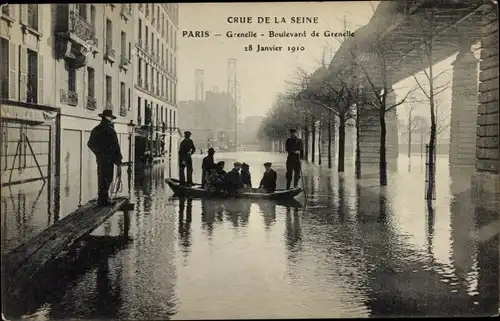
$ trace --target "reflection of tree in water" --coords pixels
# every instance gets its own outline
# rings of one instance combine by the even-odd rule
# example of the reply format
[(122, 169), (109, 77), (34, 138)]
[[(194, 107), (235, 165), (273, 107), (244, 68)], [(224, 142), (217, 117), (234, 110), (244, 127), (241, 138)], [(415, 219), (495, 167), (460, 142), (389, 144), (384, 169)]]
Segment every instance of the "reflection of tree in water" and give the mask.
[(286, 207), (286, 231), (285, 236), (286, 234), (287, 247), (288, 251), (293, 253), (298, 251), (302, 239), (300, 221), (299, 212), (299, 208), (293, 208), (293, 215), (291, 207)]
[(265, 229), (269, 230), (270, 226), (274, 224), (276, 220), (276, 205), (274, 202), (270, 201), (263, 201), (258, 203), (258, 205), (262, 213), (264, 221)]
[[(187, 206), (185, 198), (179, 198), (179, 213), (178, 228), (179, 238), (181, 242), (181, 246), (184, 248), (184, 252), (187, 253), (191, 244), (190, 236), (191, 232), (192, 212), (192, 199), (187, 199)], [(186, 218), (184, 218), (184, 212), (186, 212)]]

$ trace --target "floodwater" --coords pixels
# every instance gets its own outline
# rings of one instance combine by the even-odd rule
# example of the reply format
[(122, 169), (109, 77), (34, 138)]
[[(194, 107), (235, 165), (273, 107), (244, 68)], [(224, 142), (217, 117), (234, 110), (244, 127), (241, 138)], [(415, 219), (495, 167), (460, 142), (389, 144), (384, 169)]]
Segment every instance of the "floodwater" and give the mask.
[[(307, 195), (299, 195), (296, 202), (285, 204), (266, 202), (195, 200), (174, 198), (164, 179), (169, 176), (169, 168), (162, 165), (137, 175), (131, 191), (136, 208), (132, 213), (128, 242), (120, 238), (124, 223), (123, 213), (117, 213), (83, 242), (77, 254), (69, 254), (39, 278), (22, 300), (3, 308), (9, 319), (23, 318), (48, 319), (101, 318), (139, 320), (176, 319), (291, 318), (337, 317), (494, 315), (498, 313), (499, 300), (498, 213), (496, 205), (472, 198), (470, 187), (470, 168), (448, 169), (446, 158), (438, 158), (436, 203), (434, 208), (428, 209), (423, 198), (425, 175), (420, 157), (413, 158), (410, 171), (406, 157), (400, 156), (398, 171), (391, 174), (388, 188), (380, 189), (376, 178), (367, 176), (356, 183), (351, 165), (344, 174), (312, 164), (304, 165), (304, 184)], [(226, 160), (226, 167), (237, 159), (250, 164), (254, 185), (258, 184), (264, 161), (271, 160), (279, 175), (278, 186), (284, 186), (284, 155), (243, 152), (238, 154), (216, 154), (216, 160)], [(195, 157), (195, 179), (199, 182), (201, 155)]]

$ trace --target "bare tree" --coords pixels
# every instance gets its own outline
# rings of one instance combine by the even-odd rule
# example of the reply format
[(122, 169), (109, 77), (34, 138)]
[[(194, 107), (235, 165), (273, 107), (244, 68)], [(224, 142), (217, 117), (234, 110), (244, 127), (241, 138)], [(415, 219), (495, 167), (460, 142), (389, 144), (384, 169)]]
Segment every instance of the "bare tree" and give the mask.
[(436, 147), (438, 131), (436, 107), (436, 96), (448, 88), (451, 81), (443, 85), (438, 86), (435, 81), (448, 70), (446, 70), (436, 75), (435, 76), (434, 65), (435, 62), (433, 54), (436, 36), (436, 31), (438, 28), (438, 20), (435, 14), (437, 9), (425, 5), (421, 7), (422, 13), (418, 15), (417, 19), (419, 26), (418, 35), (419, 33), (422, 43), (420, 56), (423, 62), (427, 65), (427, 69), (423, 69), (427, 86), (422, 84), (414, 74), (413, 77), (418, 86), (429, 102), (430, 118), (431, 117), (428, 156), (428, 183), (426, 197), (427, 200), (432, 200), (435, 192), (435, 163)]
[(353, 77), (352, 70), (345, 70), (340, 74), (331, 74), (321, 78), (306, 90), (304, 92), (302, 98), (312, 104), (327, 110), (329, 115), (337, 116), (339, 120), (338, 168), (338, 172), (344, 172), (345, 168), (345, 144), (346, 122), (354, 117), (354, 110), (356, 99), (356, 93), (353, 89), (352, 81)]
[(379, 167), (379, 181), (381, 186), (387, 185), (386, 137), (387, 133), (386, 117), (387, 113), (404, 103), (412, 92), (414, 92), (417, 88), (410, 89), (401, 100), (395, 101), (389, 100), (388, 97), (395, 96), (395, 91), (390, 80), (390, 72), (398, 67), (389, 64), (389, 57), (394, 53), (389, 42), (383, 42), (383, 28), (381, 31), (376, 25), (373, 39), (366, 50), (367, 54), (361, 57), (357, 54), (356, 49), (350, 50), (356, 65), (362, 74), (361, 82), (368, 85), (362, 88), (370, 93), (373, 98), (367, 101), (368, 105), (377, 111), (380, 128), (380, 144)]
[(414, 132), (420, 127), (421, 123), (421, 118), (412, 114), (415, 107), (413, 104), (409, 104), (408, 113), (407, 133), (408, 137), (408, 151), (407, 155), (409, 159), (411, 157), (412, 141), (412, 133)]

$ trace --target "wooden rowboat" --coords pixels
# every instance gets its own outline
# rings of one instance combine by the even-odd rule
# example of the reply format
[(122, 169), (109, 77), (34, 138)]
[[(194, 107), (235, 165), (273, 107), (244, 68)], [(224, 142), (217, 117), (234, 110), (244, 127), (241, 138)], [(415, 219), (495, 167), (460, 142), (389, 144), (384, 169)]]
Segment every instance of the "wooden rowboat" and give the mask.
[(258, 192), (257, 189), (253, 189), (252, 192), (243, 192), (228, 196), (219, 192), (212, 192), (204, 190), (201, 186), (201, 184), (194, 184), (194, 186), (185, 186), (180, 184), (178, 180), (170, 178), (165, 180), (176, 196), (180, 196), (198, 198), (238, 198), (251, 199), (274, 200), (279, 200), (292, 199), (304, 190), (300, 187), (287, 190), (281, 189), (277, 190), (273, 193), (266, 193)]

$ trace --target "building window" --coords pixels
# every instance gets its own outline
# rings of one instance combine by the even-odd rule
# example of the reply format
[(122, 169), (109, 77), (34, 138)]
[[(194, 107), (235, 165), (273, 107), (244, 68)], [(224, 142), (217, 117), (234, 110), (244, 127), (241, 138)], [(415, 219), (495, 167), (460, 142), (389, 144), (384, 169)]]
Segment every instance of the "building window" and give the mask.
[(164, 60), (164, 46), (162, 42), (161, 58), (161, 61), (163, 64)]
[(131, 90), (129, 87), (128, 92), (128, 101), (127, 99), (128, 104), (127, 106), (129, 111), (131, 108)]
[(159, 39), (158, 37), (156, 43), (157, 44), (156, 49), (158, 52), (160, 50), (160, 46)]
[(176, 125), (176, 112), (174, 109), (173, 114), (173, 126), (175, 129)]
[(72, 92), (76, 92), (76, 70), (74, 67), (70, 66), (68, 66), (68, 91)]
[(160, 30), (160, 7), (158, 7), (157, 12), (157, 20), (156, 22), (157, 26), (157, 30)]
[(173, 127), (172, 118), (173, 118), (172, 115), (172, 109), (169, 109), (169, 121), (170, 127)]
[(141, 40), (142, 38), (142, 21), (140, 18), (139, 21), (138, 28), (139, 26), (138, 35), (138, 39)]
[(8, 98), (9, 96), (9, 40), (2, 38), (0, 38), (0, 64), (2, 72), (0, 74), (0, 79), (1, 83), (0, 86), (0, 98)]
[(95, 36), (96, 32), (96, 9), (94, 5), (91, 5), (91, 7), (90, 11), (91, 17), (90, 16), (91, 21), (90, 22), (92, 31)]
[(95, 97), (95, 70), (92, 68), (88, 67), (87, 69), (87, 73), (88, 81), (87, 79), (88, 85), (88, 94), (87, 92), (88, 97)]
[(141, 84), (141, 80), (140, 80), (142, 77), (142, 58), (138, 58), (138, 67), (137, 65), (138, 71), (138, 82), (140, 86)]
[(145, 63), (145, 67), (144, 74), (145, 75), (144, 80), (147, 83), (149, 81), (148, 77), (149, 71), (148, 73), (149, 69), (148, 63)]
[(132, 47), (130, 41), (128, 44), (128, 59), (131, 60), (132, 58)]
[(145, 45), (148, 46), (149, 36), (148, 38), (149, 33), (149, 29), (147, 25), (145, 28)]
[(160, 118), (160, 122), (163, 123), (164, 121), (164, 108), (162, 105), (160, 108), (160, 113), (161, 117)]
[(151, 32), (151, 49), (154, 50), (154, 34), (155, 33)]
[(106, 45), (108, 48), (112, 48), (112, 41), (113, 43), (112, 34), (112, 24), (111, 20), (107, 19), (106, 20)]
[(112, 101), (112, 78), (110, 76), (106, 76), (106, 101), (107, 103), (111, 103)]
[(28, 4), (28, 26), (33, 29), (38, 30), (38, 5), (36, 4)]
[(163, 36), (165, 32), (165, 16), (163, 12), (162, 14), (162, 17), (161, 30)]
[(157, 104), (156, 103), (155, 119), (155, 124), (158, 125), (159, 125), (159, 105)]
[(122, 31), (121, 34), (121, 55), (124, 57), (126, 57), (126, 48), (127, 50), (126, 43), (126, 36), (125, 32)]
[(78, 8), (78, 12), (79, 16), (85, 20), (87, 20), (87, 5), (85, 4), (77, 4)]
[(126, 83), (122, 82), (120, 84), (120, 107), (125, 106), (126, 100), (126, 89), (125, 84)]
[(169, 26), (170, 24), (168, 20), (167, 19), (166, 26), (166, 41), (168, 45), (169, 42)]
[(137, 122), (140, 127), (141, 124), (141, 97), (138, 97), (137, 104)]

